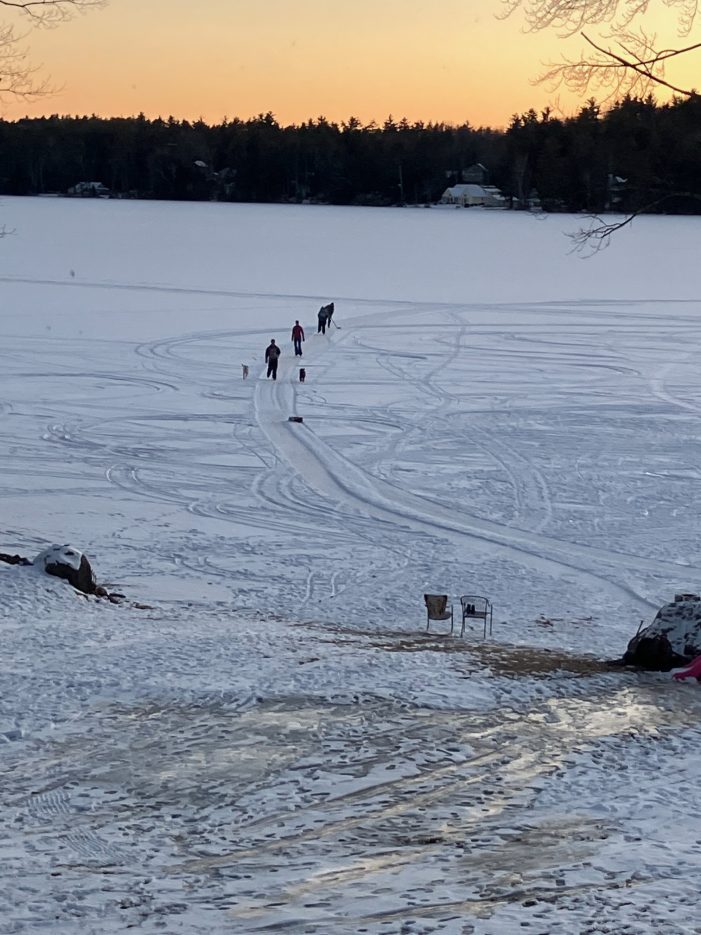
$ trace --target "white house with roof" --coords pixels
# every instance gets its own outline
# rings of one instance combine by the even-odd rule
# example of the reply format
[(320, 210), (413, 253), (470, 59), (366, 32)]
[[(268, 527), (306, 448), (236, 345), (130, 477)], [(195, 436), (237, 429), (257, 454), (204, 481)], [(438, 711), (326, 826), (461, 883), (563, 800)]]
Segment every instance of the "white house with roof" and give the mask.
[(500, 191), (494, 186), (486, 184), (466, 183), (460, 183), (449, 187), (445, 190), (440, 200), (440, 204), (452, 205), (463, 207), (479, 206), (492, 207), (503, 207), (507, 206), (507, 201)]
[(69, 188), (67, 192), (68, 196), (89, 197), (96, 197), (107, 198), (111, 196), (111, 192), (102, 182), (96, 181), (82, 181)]

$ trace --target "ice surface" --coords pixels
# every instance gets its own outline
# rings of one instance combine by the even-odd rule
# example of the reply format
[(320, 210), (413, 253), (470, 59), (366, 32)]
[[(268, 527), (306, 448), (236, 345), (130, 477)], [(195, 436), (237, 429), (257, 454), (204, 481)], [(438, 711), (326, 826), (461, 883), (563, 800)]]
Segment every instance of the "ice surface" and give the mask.
[[(642, 218), (589, 262), (569, 254), (566, 236), (582, 219), (481, 212), (5, 199), (1, 221), (17, 233), (0, 241), (0, 394), (2, 551), (33, 555), (53, 541), (79, 543), (102, 582), (148, 608), (89, 599), (31, 568), (0, 565), (0, 631), (3, 637), (0, 749), (3, 755), (2, 918), (8, 932), (158, 932), (428, 933), (679, 935), (696, 926), (699, 693), (664, 676), (605, 671), (595, 657), (619, 655), (636, 628), (677, 592), (699, 590), (701, 271), (697, 262), (698, 219)], [(423, 592), (485, 593), (495, 605), (493, 642), (451, 640), (437, 630), (424, 634)], [(297, 317), (307, 328), (305, 385), (299, 384), (288, 331)], [(272, 334), (284, 349), (277, 383), (263, 377), (263, 351)], [(335, 300), (337, 324), (323, 338), (313, 332), (318, 305)]]

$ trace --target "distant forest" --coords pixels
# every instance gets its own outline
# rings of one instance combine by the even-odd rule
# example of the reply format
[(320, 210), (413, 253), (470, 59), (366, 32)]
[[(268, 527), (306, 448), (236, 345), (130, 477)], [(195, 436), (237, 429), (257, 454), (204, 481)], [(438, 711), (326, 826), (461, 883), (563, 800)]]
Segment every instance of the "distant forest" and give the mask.
[(299, 125), (281, 126), (270, 112), (248, 120), (232, 119), (217, 125), (166, 119), (53, 116), (0, 122), (0, 193), (16, 195), (63, 193), (82, 181), (100, 181), (117, 197), (254, 202), (305, 202), (354, 205), (434, 204), (448, 186), (463, 181), (466, 168), (479, 163), (488, 169), (488, 182), (500, 189), (511, 207), (541, 206), (543, 210), (602, 212), (611, 209), (632, 212), (646, 206), (664, 212), (697, 213), (701, 208), (701, 97), (657, 104), (653, 98), (627, 98), (604, 111), (591, 99), (573, 117), (557, 118), (550, 110), (515, 115), (505, 130), (388, 119), (381, 125), (364, 125), (354, 118), (337, 124), (322, 117)]

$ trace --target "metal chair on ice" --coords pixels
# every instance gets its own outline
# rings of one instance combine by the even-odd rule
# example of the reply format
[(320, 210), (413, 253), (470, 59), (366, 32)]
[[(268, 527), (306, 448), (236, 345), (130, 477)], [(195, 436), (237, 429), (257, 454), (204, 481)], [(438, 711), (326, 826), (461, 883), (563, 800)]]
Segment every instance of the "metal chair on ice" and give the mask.
[(426, 606), (427, 616), (427, 624), (426, 631), (430, 629), (431, 621), (450, 621), (450, 632), (453, 633), (454, 624), (453, 611), (453, 605), (448, 603), (448, 595), (424, 594), (424, 601)]
[(483, 620), (483, 638), (486, 639), (488, 630), (491, 637), (492, 629), (493, 607), (491, 602), (488, 598), (478, 595), (464, 595), (460, 597), (462, 612), (461, 636), (463, 636), (469, 621), (474, 620)]

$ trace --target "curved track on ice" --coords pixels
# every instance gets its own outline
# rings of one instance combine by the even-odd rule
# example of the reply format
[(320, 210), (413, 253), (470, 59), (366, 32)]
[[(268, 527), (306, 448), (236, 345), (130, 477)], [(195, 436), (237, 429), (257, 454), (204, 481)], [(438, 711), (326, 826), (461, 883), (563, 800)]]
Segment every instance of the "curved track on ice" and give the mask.
[(256, 420), (286, 468), (275, 468), (281, 494), (285, 471), (290, 468), (317, 494), (328, 502), (325, 509), (334, 509), (336, 504), (353, 505), (360, 514), (381, 522), (398, 525), (410, 535), (418, 533), (479, 540), (487, 550), (497, 548), (502, 556), (511, 553), (519, 562), (543, 570), (555, 567), (571, 570), (615, 594), (638, 601), (642, 607), (653, 608), (655, 604), (633, 589), (617, 583), (606, 575), (602, 566), (609, 566), (612, 578), (630, 569), (648, 568), (658, 572), (665, 563), (602, 549), (594, 549), (534, 533), (524, 532), (481, 519), (464, 512), (458, 515), (444, 504), (415, 495), (368, 473), (337, 452), (314, 431), (312, 419), (301, 424), (288, 422), (288, 416), (297, 414), (293, 366), (283, 362), (277, 381), (260, 381), (256, 384), (254, 400)]

